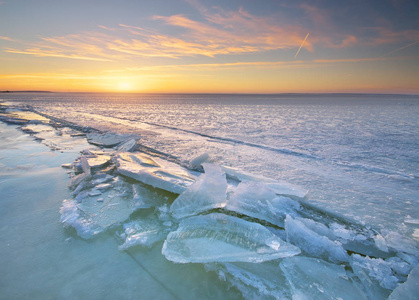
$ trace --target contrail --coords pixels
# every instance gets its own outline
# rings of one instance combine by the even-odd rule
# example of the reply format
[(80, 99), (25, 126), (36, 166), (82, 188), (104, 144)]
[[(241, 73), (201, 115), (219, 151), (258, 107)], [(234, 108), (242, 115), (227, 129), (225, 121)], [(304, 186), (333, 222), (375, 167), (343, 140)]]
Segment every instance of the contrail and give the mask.
[(404, 49), (414, 45), (418, 43), (419, 41), (416, 41), (412, 43), (404, 46), (393, 51), (388, 53), (385, 55), (384, 56), (390, 55)]
[(309, 35), (309, 33), (307, 33), (307, 34), (300, 46), (294, 57), (295, 58), (296, 58), (301, 49)]

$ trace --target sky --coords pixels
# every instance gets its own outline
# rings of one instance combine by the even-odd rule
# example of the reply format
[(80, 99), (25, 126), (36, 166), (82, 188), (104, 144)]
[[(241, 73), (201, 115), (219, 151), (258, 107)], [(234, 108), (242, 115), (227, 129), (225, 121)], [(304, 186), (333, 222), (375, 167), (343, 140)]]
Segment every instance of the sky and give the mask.
[(331, 93), (339, 92), (419, 94), (419, 2), (415, 0), (313, 0), (309, 1), (289, 0), (152, 0), (0, 0), (0, 90), (45, 90), (61, 92), (138, 92), (183, 93)]

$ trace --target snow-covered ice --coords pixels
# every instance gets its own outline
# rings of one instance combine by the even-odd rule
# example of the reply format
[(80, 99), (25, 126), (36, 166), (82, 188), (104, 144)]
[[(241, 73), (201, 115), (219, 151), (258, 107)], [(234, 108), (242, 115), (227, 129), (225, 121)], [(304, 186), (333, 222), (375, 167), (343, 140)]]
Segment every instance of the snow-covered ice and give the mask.
[(170, 233), (167, 238), (163, 246), (162, 253), (169, 260), (179, 263), (186, 263), (193, 262), (197, 263), (218, 262), (251, 262), (256, 263), (296, 255), (300, 253), (299, 248), (285, 242), (276, 236), (263, 226), (259, 224), (243, 220), (239, 218), (217, 213), (207, 215), (191, 217), (182, 220), (177, 230)]

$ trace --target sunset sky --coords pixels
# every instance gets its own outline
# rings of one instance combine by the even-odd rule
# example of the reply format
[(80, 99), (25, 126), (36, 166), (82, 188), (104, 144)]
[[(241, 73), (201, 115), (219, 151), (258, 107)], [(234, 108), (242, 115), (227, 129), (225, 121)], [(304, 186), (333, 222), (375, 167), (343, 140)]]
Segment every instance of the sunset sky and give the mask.
[(152, 0), (0, 0), (0, 90), (44, 90), (70, 92), (133, 92), (238, 93), (330, 92), (400, 93), (419, 94), (419, 2), (415, 0), (350, 0), (346, 1), (326, 0), (301, 1), (269, 0)]

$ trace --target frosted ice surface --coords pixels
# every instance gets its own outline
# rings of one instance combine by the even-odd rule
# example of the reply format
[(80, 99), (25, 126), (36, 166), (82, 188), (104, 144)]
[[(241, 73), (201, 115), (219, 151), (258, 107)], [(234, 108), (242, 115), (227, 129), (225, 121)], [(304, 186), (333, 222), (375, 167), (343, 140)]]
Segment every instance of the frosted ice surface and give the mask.
[(181, 218), (197, 214), (204, 211), (225, 206), (226, 200), (227, 183), (225, 173), (222, 172), (220, 167), (214, 164), (204, 163), (203, 165), (205, 172), (176, 199), (171, 206), (170, 209), (174, 217)]
[(277, 196), (275, 192), (269, 188), (268, 188), (266, 184), (262, 182), (248, 181), (242, 181), (237, 187), (227, 203), (226, 209), (240, 213), (257, 219), (264, 220), (284, 228), (284, 221), (287, 214), (294, 216), (298, 215), (297, 211), (300, 210), (300, 206), (298, 202), (289, 198), (281, 196)]
[(419, 295), (419, 265), (417, 265), (412, 271), (409, 275), (407, 281), (404, 283), (398, 286), (391, 294), (389, 298), (389, 300), (411, 300), (418, 299)]
[(309, 228), (298, 218), (294, 219), (289, 214), (286, 218), (285, 226), (287, 238), (287, 241), (299, 247), (304, 251), (309, 254), (318, 257), (323, 257), (327, 258), (331, 261), (336, 262), (347, 262), (349, 258), (347, 253), (340, 243), (332, 241), (327, 237), (319, 234)]
[(296, 255), (300, 253), (299, 248), (285, 242), (261, 225), (223, 214), (214, 213), (208, 215), (191, 217), (182, 220), (177, 230), (169, 234), (163, 246), (162, 253), (169, 260), (180, 263), (235, 262), (252, 262), (256, 263)]
[(278, 266), (277, 262), (270, 261), (256, 264), (254, 263), (245, 263), (241, 262), (229, 263), (216, 263), (206, 264), (205, 267), (207, 271), (214, 271), (217, 273), (220, 280), (226, 281), (231, 285), (237, 288), (242, 294), (245, 299), (290, 299), (291, 295), (289, 291), (289, 285), (282, 271)]
[(231, 167), (221, 166), (222, 170), (226, 173), (229, 178), (239, 181), (256, 181), (263, 182), (278, 195), (290, 196), (291, 197), (304, 198), (307, 194), (308, 191), (296, 185), (294, 185), (285, 181), (272, 179), (261, 176), (257, 176)]
[(129, 135), (123, 135), (115, 133), (109, 132), (104, 133), (102, 134), (92, 132), (94, 133), (88, 133), (86, 136), (89, 143), (99, 146), (108, 147), (112, 147), (118, 145), (132, 137)]
[(173, 193), (180, 194), (191, 184), (197, 179), (194, 173), (185, 169), (178, 165), (160, 160), (157, 163), (156, 160), (146, 155), (130, 154), (132, 155), (123, 155), (119, 154), (117, 157), (119, 167), (117, 169), (120, 174), (144, 183)]
[(367, 299), (360, 287), (352, 281), (351, 277), (347, 273), (344, 266), (329, 263), (319, 259), (299, 256), (286, 258), (280, 263), (280, 267), (283, 271), (291, 287), (293, 295), (293, 299), (348, 299), (352, 299), (356, 300)]
[(120, 247), (119, 245), (119, 250), (125, 250), (131, 247), (138, 245), (150, 247), (155, 243), (159, 241), (163, 241), (166, 237), (170, 229), (164, 226), (163, 226), (160, 220), (153, 214), (152, 214), (142, 219), (137, 220), (124, 224), (124, 230), (126, 238), (124, 243)]

